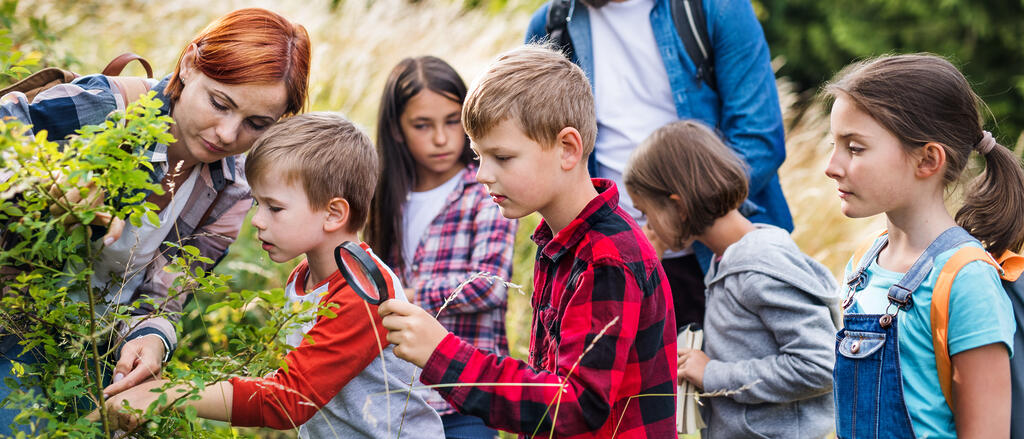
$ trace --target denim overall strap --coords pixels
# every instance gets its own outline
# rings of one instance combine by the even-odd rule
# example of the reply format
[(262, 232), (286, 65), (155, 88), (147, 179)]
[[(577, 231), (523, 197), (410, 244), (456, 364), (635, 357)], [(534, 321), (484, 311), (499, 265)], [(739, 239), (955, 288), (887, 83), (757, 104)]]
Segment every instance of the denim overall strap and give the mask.
[(836, 434), (839, 439), (915, 438), (912, 423), (904, 399), (900, 361), (897, 323), (883, 328), (879, 322), (880, 315), (870, 314), (846, 314), (844, 318), (844, 328), (837, 333), (836, 352), (836, 364), (833, 371), (834, 385), (833, 395), (836, 411)]
[[(844, 328), (837, 333), (836, 350), (836, 363), (833, 371), (837, 429), (837, 438), (914, 438), (912, 423), (904, 399), (899, 350), (898, 311), (912, 306), (911, 296), (931, 271), (936, 256), (974, 238), (960, 227), (952, 227), (941, 234), (932, 242), (899, 282), (888, 290), (890, 305), (898, 308), (893, 314), (844, 314)], [(853, 294), (867, 285), (866, 269), (888, 242), (887, 235), (878, 240), (858, 263), (858, 268), (846, 278), (851, 293), (846, 301), (851, 301)]]
[[(912, 294), (930, 273), (934, 265), (934, 260), (938, 255), (963, 243), (975, 240), (967, 231), (958, 226), (953, 226), (941, 233), (927, 248), (901, 279), (889, 289), (888, 296), (890, 303), (897, 306), (904, 311), (912, 306)], [(882, 239), (887, 240), (887, 236)]]
[(848, 274), (845, 280), (848, 290), (847, 298), (842, 302), (843, 311), (852, 305), (855, 293), (867, 286), (867, 281), (866, 270), (872, 261), (876, 259), (881, 250), (888, 244), (887, 234), (882, 236), (882, 239), (877, 239), (871, 247), (864, 254), (859, 261), (853, 261), (855, 265), (855, 269)]

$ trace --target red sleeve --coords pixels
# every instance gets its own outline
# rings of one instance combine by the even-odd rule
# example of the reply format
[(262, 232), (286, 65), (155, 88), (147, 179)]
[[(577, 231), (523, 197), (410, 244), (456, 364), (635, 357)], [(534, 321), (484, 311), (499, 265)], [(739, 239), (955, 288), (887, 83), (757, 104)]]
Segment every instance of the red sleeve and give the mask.
[(380, 347), (387, 345), (386, 334), (375, 306), (371, 306), (346, 286), (335, 292), (326, 301), (340, 305), (332, 308), (337, 318), (319, 317), (309, 333), (313, 342), (307, 339), (285, 357), (288, 370), (279, 369), (269, 378), (233, 377), (233, 399), (231, 423), (236, 426), (263, 426), (278, 429), (291, 429), (306, 422), (353, 378), (363, 371), (380, 353)]
[[(559, 322), (560, 346), (545, 354), (557, 355), (556, 371), (538, 370), (521, 361), (484, 352), (450, 334), (440, 343), (426, 363), (420, 378), (424, 384), (462, 384), (461, 386), (436, 388), (459, 412), (483, 418), (489, 426), (529, 435), (535, 432), (563, 437), (598, 435), (611, 435), (619, 413), (612, 413), (612, 405), (636, 389), (622, 389), (624, 381), (631, 381), (627, 374), (642, 372), (632, 367), (636, 356), (631, 350), (637, 336), (637, 325), (643, 293), (620, 266), (589, 267), (581, 276), (564, 313), (550, 316)], [(595, 300), (593, 291), (603, 291), (601, 300)], [(477, 383), (502, 383), (507, 385), (493, 386)]]

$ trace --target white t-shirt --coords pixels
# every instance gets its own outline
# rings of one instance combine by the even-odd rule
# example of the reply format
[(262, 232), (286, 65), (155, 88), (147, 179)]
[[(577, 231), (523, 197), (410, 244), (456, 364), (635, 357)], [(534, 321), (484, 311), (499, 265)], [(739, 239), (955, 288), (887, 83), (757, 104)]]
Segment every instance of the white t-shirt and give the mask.
[(120, 238), (111, 245), (104, 248), (94, 265), (93, 286), (107, 291), (106, 299), (113, 303), (125, 303), (130, 300), (134, 292), (143, 282), (145, 275), (145, 268), (155, 256), (160, 246), (178, 219), (194, 187), (199, 174), (200, 166), (195, 166), (187, 179), (175, 191), (173, 197), (166, 207), (159, 212), (158, 216), (160, 224), (156, 226), (143, 217), (141, 227), (136, 227), (127, 222)]
[[(654, 6), (654, 0), (631, 0), (623, 2), (611, 2), (600, 8), (588, 7), (594, 51), (594, 87), (598, 132), (595, 148), (596, 159), (599, 165), (597, 177), (610, 178), (622, 189), (622, 173), (632, 151), (655, 130), (678, 119), (669, 79), (651, 27), (650, 14)], [(631, 201), (624, 190), (620, 190), (620, 205), (636, 219), (640, 218), (639, 212), (633, 209)]]
[(436, 188), (426, 191), (409, 193), (403, 211), (403, 240), (402, 244), (403, 258), (407, 263), (411, 263), (423, 235), (429, 226), (445, 206), (445, 200), (462, 178), (466, 170), (464, 169)]

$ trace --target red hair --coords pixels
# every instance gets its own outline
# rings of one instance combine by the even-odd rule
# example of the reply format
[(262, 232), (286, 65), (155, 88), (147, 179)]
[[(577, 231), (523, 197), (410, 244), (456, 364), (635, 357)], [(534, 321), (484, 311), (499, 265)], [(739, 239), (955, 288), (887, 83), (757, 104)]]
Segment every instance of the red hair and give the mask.
[(194, 65), (202, 73), (213, 80), (228, 84), (267, 83), (284, 81), (287, 92), (287, 104), (284, 116), (296, 114), (304, 110), (307, 100), (308, 79), (310, 60), (310, 41), (306, 29), (269, 10), (258, 8), (247, 8), (233, 11), (217, 19), (200, 32), (182, 52), (164, 94), (174, 102), (180, 97), (183, 87), (180, 75), (182, 60), (189, 47), (195, 47)]

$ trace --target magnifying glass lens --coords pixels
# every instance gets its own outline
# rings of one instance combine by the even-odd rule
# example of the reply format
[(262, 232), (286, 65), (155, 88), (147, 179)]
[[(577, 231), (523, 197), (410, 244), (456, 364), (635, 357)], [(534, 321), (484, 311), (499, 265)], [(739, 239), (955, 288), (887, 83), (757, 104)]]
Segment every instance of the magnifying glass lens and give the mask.
[(347, 272), (353, 276), (348, 280), (353, 288), (372, 303), (378, 303), (382, 302), (382, 294), (373, 280), (366, 266), (359, 261), (355, 256), (348, 251), (339, 251), (340, 263)]

